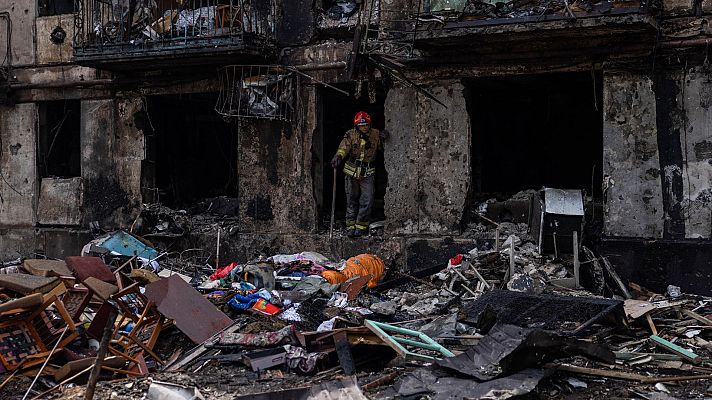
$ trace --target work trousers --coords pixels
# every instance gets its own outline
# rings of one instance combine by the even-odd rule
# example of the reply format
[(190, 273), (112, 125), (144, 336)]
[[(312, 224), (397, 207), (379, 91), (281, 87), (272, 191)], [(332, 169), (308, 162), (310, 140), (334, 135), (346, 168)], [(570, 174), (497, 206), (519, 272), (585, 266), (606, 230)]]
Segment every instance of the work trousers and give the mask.
[(363, 231), (367, 230), (369, 225), (374, 199), (375, 175), (359, 179), (346, 176), (345, 181), (345, 187), (347, 202), (346, 222), (348, 229), (357, 229)]

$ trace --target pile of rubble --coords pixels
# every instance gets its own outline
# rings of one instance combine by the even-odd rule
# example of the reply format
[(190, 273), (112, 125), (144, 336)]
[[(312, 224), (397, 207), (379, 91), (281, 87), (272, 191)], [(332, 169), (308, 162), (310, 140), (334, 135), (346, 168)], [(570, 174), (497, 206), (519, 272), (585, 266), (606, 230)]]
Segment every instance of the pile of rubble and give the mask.
[[(186, 265), (183, 257), (172, 257), (143, 238), (124, 231), (101, 235), (85, 246), (82, 255), (59, 260), (29, 259), (3, 263), (0, 272), (0, 398), (225, 399), (283, 398), (306, 399), (414, 399), (507, 398), (527, 394), (533, 398), (609, 397), (658, 399), (705, 397), (712, 374), (709, 363), (712, 352), (712, 298), (685, 294), (672, 285), (665, 294), (653, 293), (631, 282), (626, 286), (607, 262), (577, 242), (579, 225), (555, 224), (553, 252), (547, 251), (547, 226), (528, 238), (511, 235), (464, 254), (455, 254), (441, 265), (404, 274), (372, 254), (360, 254), (345, 260), (332, 260), (318, 253), (279, 254), (242, 263)], [(573, 217), (564, 213), (555, 218), (556, 202), (551, 195), (540, 220)]]

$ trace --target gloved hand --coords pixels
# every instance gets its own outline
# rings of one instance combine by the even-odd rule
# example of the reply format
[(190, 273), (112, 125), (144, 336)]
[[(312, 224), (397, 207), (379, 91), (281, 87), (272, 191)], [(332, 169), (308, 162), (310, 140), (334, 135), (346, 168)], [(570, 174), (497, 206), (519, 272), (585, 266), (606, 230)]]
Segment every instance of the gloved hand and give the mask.
[(335, 155), (333, 159), (331, 161), (331, 166), (335, 169), (340, 165), (342, 161), (342, 157), (338, 155)]
[(388, 139), (390, 135), (390, 134), (387, 129), (382, 129), (384, 130), (381, 130), (379, 135), (381, 140), (384, 141)]

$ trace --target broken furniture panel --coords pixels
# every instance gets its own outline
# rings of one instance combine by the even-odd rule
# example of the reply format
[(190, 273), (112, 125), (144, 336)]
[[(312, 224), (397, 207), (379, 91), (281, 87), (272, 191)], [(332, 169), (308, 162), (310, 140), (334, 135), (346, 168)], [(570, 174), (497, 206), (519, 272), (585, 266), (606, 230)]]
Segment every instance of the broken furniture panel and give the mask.
[(601, 298), (541, 295), (533, 295), (520, 292), (501, 290), (493, 290), (484, 294), (464, 310), (470, 322), (476, 323), (485, 310), (489, 308), (496, 314), (496, 322), (501, 323), (515, 325), (528, 328), (538, 328), (551, 331), (555, 331), (566, 335), (575, 335), (595, 323), (602, 322), (606, 317), (611, 317), (618, 321), (624, 320), (622, 301)]
[(232, 320), (201, 295), (191, 286), (179, 277), (175, 275), (147, 285), (145, 289), (145, 297), (155, 303), (159, 311), (168, 318), (173, 319), (178, 328), (197, 344), (202, 343), (209, 338), (232, 324)]
[(10, 274), (0, 274), (0, 288), (5, 288), (24, 295), (27, 295), (35, 293), (48, 293), (58, 286), (61, 283), (59, 279), (55, 277), (44, 277), (21, 273), (14, 273)]
[(116, 279), (114, 275), (107, 265), (98, 257), (68, 256), (65, 260), (67, 266), (72, 272), (79, 282), (83, 282), (89, 277), (94, 277), (105, 282), (116, 284)]
[(73, 287), (66, 290), (66, 292), (60, 297), (65, 307), (72, 318), (72, 320), (78, 322), (82, 314), (91, 301), (92, 293), (88, 288)]
[[(445, 357), (454, 357), (454, 354), (426, 335), (420, 332), (370, 320), (365, 320), (363, 324), (372, 331), (397, 352), (401, 356), (407, 359), (410, 358), (431, 361), (439, 359), (439, 357), (427, 354), (417, 353), (407, 347), (434, 352)], [(414, 338), (419, 340), (408, 339), (408, 337)]]
[(531, 220), (530, 224), (532, 235), (538, 243), (539, 254), (570, 254), (573, 249), (573, 233), (577, 232), (579, 238), (581, 237), (584, 218), (583, 196), (581, 190), (568, 190), (545, 188), (537, 194), (533, 194)]
[(23, 261), (23, 268), (33, 275), (46, 277), (53, 276), (67, 276), (71, 277), (72, 273), (69, 269), (64, 261), (60, 260), (36, 259), (28, 259)]

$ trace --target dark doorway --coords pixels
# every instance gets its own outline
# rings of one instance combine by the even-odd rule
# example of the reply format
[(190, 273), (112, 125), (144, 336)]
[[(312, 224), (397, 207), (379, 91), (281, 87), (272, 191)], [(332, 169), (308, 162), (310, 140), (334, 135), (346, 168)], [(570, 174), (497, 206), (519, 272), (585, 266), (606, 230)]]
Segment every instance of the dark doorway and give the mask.
[(602, 166), (602, 73), (563, 73), (475, 79), (468, 82), (468, 106), (471, 111), (472, 139), (473, 197), (476, 202), (495, 197), (501, 200), (523, 190), (550, 187), (566, 189), (584, 189), (589, 196), (600, 197)]
[(66, 178), (79, 177), (81, 173), (80, 135), (81, 105), (80, 100), (60, 100), (38, 103), (38, 159), (39, 173), (42, 178), (53, 177)]
[[(353, 118), (358, 111), (366, 111), (372, 118), (372, 127), (380, 130), (384, 129), (385, 120), (384, 113), (385, 92), (380, 84), (377, 84), (375, 103), (370, 103), (368, 94), (364, 85), (363, 95), (357, 99), (327, 88), (319, 90), (318, 99), (319, 124), (314, 146), (314, 170), (315, 192), (321, 219), (328, 227), (331, 210), (331, 205), (333, 182), (333, 171), (330, 162), (347, 130), (353, 129)], [(387, 185), (387, 175), (384, 165), (383, 153), (380, 152), (376, 160), (376, 177), (375, 202), (371, 220), (377, 221), (385, 219), (383, 201)], [(345, 219), (346, 201), (344, 187), (344, 175), (340, 167), (337, 174), (336, 201), (336, 219), (341, 220)], [(338, 85), (342, 89), (354, 93), (354, 85)]]
[(235, 128), (223, 120), (214, 110), (216, 93), (156, 96), (148, 97), (145, 117), (141, 119), (144, 132), (154, 132), (147, 136), (147, 159), (153, 161), (152, 165), (144, 170), (153, 170), (155, 191), (157, 196), (156, 200), (169, 207), (183, 207), (193, 205), (203, 199), (219, 196), (237, 197), (237, 133)]

